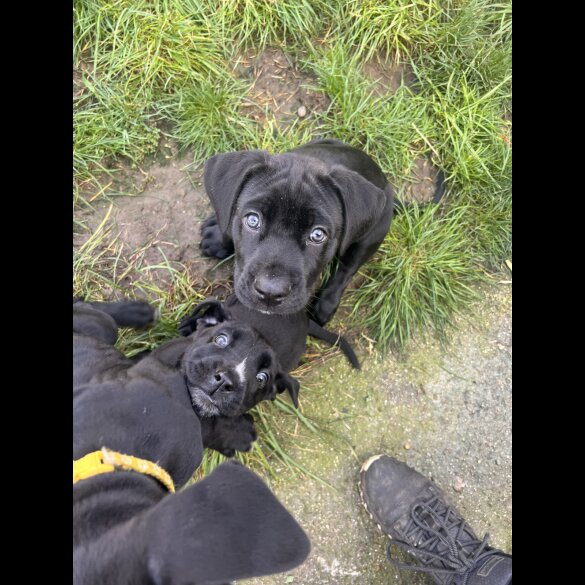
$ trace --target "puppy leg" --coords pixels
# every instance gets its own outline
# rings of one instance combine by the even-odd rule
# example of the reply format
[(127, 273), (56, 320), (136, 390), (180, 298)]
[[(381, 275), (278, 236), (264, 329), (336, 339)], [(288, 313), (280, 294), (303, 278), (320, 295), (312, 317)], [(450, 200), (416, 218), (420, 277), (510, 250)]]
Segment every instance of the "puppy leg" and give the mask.
[(168, 367), (174, 368), (178, 368), (185, 352), (187, 348), (192, 342), (192, 340), (187, 338), (177, 338), (171, 340), (157, 348), (150, 353), (150, 357), (156, 359), (161, 363)]
[[(98, 309), (96, 309), (87, 303), (81, 302), (74, 302), (73, 307), (73, 333), (102, 342), (108, 345), (114, 345), (117, 339), (118, 331), (118, 326), (111, 316)], [(74, 350), (76, 346), (80, 344), (74, 344)]]
[(339, 305), (343, 292), (361, 265), (365, 263), (376, 251), (384, 238), (366, 246), (362, 243), (358, 243), (351, 245), (341, 259), (337, 270), (318, 293), (312, 306), (309, 310), (310, 315), (318, 324), (322, 326), (328, 322), (334, 315)]
[(236, 451), (249, 451), (252, 447), (253, 442), (257, 439), (257, 435), (254, 425), (254, 420), (251, 414), (244, 414), (236, 417), (218, 417), (204, 418), (200, 419), (201, 426), (202, 440), (204, 447), (213, 449), (228, 457), (234, 456)]
[(118, 302), (89, 302), (85, 304), (111, 316), (119, 327), (124, 327), (141, 328), (151, 324), (156, 320), (156, 310), (144, 301), (125, 300)]
[(234, 250), (233, 241), (222, 233), (217, 222), (215, 215), (206, 220), (201, 227), (201, 231), (202, 239), (200, 244), (203, 255), (220, 259), (226, 258), (232, 254)]

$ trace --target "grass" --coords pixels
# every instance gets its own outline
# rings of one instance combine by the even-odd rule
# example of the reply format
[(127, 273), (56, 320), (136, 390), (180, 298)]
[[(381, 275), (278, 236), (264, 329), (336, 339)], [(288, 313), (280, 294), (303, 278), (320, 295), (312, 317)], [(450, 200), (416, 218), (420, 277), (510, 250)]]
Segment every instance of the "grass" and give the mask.
[(342, 23), (338, 29), (338, 36), (344, 35), (356, 49), (356, 53), (367, 60), (380, 51), (394, 55), (397, 61), (408, 56), (415, 46), (431, 44), (434, 39), (434, 31), (444, 14), (442, 3), (436, 0), (396, 0), (389, 2), (382, 0), (350, 0), (341, 4), (338, 22)]
[(206, 79), (195, 85), (179, 92), (169, 100), (168, 107), (164, 107), (163, 111), (174, 124), (174, 130), (171, 135), (183, 149), (190, 148), (196, 160), (204, 160), (219, 152), (244, 149), (246, 145), (246, 139), (254, 135), (253, 121), (242, 115), (241, 110), (249, 85), (231, 77), (226, 76), (219, 79)]
[[(381, 246), (377, 255), (364, 270), (365, 282), (354, 293), (353, 315), (361, 320), (374, 334), (383, 349), (387, 349), (392, 343), (400, 345), (418, 332), (433, 330), (440, 334), (444, 333), (454, 314), (473, 300), (474, 296), (472, 285), (477, 279), (475, 260), (469, 249), (463, 220), (467, 211), (466, 207), (454, 208), (442, 216), (437, 207), (422, 208), (416, 205), (410, 212), (401, 214), (394, 219), (392, 228)], [(380, 288), (386, 292), (383, 296), (379, 294)]]
[[(476, 284), (511, 258), (511, 1), (488, 0), (243, 0), (217, 2), (210, 0), (74, 0), (74, 230), (82, 234), (88, 228), (81, 211), (124, 191), (113, 178), (123, 167), (140, 165), (170, 139), (190, 155), (196, 168), (214, 153), (255, 147), (278, 153), (317, 137), (333, 136), (365, 150), (378, 162), (401, 193), (418, 158), (431, 159), (447, 176), (447, 193), (440, 209), (414, 207), (397, 216), (379, 252), (359, 271), (363, 284), (345, 295), (354, 331), (374, 339), (380, 350), (405, 344), (410, 338), (431, 331), (445, 337), (454, 314), (467, 308)], [(177, 321), (211, 290), (211, 284), (178, 263), (165, 262), (151, 267), (144, 259), (144, 249), (126, 250), (107, 217), (83, 245), (74, 250), (74, 293), (91, 297), (140, 296), (150, 298), (161, 310), (161, 320), (150, 332), (123, 332), (119, 347), (130, 353), (154, 346), (173, 336)], [(258, 121), (251, 118), (253, 79), (241, 77), (235, 67), (241, 56), (256, 53), (269, 46), (277, 46), (307, 75), (313, 76), (312, 90), (324, 93), (331, 103), (326, 111), (285, 123), (266, 109)], [(270, 478), (278, 465), (305, 474), (287, 454), (286, 445), (291, 429), (323, 434), (326, 429), (291, 409), (285, 399), (261, 406), (256, 413), (261, 436), (252, 453), (241, 455), (244, 461)], [(391, 91), (368, 73), (366, 65), (375, 61), (413, 73), (414, 84)], [(218, 455), (209, 455), (201, 469), (207, 472), (220, 461)], [(320, 361), (313, 357), (300, 370), (301, 377)], [(123, 284), (130, 275), (133, 283), (130, 289)]]
[(155, 152), (158, 146), (160, 132), (152, 120), (153, 116), (148, 110), (147, 104), (128, 93), (116, 82), (106, 83), (87, 75), (83, 79), (83, 87), (82, 94), (74, 100), (74, 129), (73, 154), (74, 176), (79, 180), (91, 178), (93, 169), (104, 170), (116, 157), (124, 157), (135, 163), (142, 161), (146, 155)]
[(429, 150), (420, 137), (420, 132), (427, 133), (432, 126), (432, 120), (427, 114), (426, 103), (416, 97), (408, 87), (402, 86), (395, 93), (377, 92), (375, 82), (366, 78), (361, 69), (361, 61), (350, 53), (342, 42), (331, 46), (315, 57), (312, 65), (319, 81), (319, 88), (331, 98), (331, 105), (321, 120), (321, 133), (338, 138), (363, 149), (374, 158), (385, 172), (395, 179), (405, 179), (416, 156), (423, 154)]
[(330, 23), (334, 15), (331, 2), (324, 0), (283, 0), (276, 2), (272, 0), (236, 0), (218, 3), (213, 0), (209, 0), (205, 3), (209, 12), (215, 13), (215, 17), (219, 23), (224, 37), (244, 48), (263, 48), (270, 44), (281, 43), (292, 49), (306, 46), (311, 40), (319, 37)]

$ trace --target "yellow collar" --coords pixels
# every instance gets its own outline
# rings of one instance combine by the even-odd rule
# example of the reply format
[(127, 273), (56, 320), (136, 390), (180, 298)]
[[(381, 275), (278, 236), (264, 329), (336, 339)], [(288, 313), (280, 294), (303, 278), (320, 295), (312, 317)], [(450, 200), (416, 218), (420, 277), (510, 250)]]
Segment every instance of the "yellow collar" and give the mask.
[(77, 460), (73, 460), (73, 484), (81, 480), (100, 474), (114, 471), (117, 468), (129, 471), (133, 471), (152, 476), (164, 485), (171, 493), (175, 492), (174, 482), (168, 473), (158, 465), (150, 461), (119, 453), (103, 447), (100, 451), (94, 451)]

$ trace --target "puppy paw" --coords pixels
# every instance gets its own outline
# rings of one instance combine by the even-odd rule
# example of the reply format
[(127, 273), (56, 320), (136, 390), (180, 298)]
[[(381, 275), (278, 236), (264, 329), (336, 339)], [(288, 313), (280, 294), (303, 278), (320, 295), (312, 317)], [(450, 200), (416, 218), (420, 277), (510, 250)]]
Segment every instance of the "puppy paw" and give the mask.
[(122, 327), (141, 328), (152, 324), (158, 319), (158, 311), (145, 301), (135, 300), (126, 300), (118, 302), (102, 302), (88, 303), (93, 307), (101, 311), (110, 315), (115, 321), (118, 326)]
[(325, 296), (316, 300), (311, 308), (310, 313), (314, 321), (316, 321), (319, 325), (323, 326), (334, 316), (339, 304), (339, 299)]
[(253, 443), (257, 438), (253, 417), (249, 414), (244, 414), (236, 417), (215, 417), (212, 419), (203, 419), (201, 422), (203, 443), (205, 447), (213, 449), (228, 457), (232, 457), (237, 450), (243, 452), (251, 450)]
[(233, 245), (226, 245), (224, 238), (217, 223), (216, 217), (212, 216), (205, 221), (201, 227), (201, 231), (202, 239), (200, 245), (203, 255), (209, 257), (221, 259), (227, 258), (233, 251)]
[(126, 326), (138, 328), (147, 326), (153, 323), (157, 320), (157, 310), (144, 301), (130, 301), (123, 307), (121, 316), (115, 316), (117, 323), (120, 319), (126, 322)]
[(242, 414), (238, 419), (231, 444), (235, 450), (244, 452), (251, 451), (253, 444), (257, 439), (257, 433), (255, 429), (253, 416), (249, 414)]

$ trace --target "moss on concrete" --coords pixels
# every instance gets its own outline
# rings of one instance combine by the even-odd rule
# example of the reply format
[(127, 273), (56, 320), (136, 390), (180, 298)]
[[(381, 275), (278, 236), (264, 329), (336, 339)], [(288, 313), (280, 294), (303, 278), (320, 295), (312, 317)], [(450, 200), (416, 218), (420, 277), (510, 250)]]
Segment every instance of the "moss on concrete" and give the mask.
[[(271, 482), (272, 488), (310, 534), (313, 547), (311, 555), (305, 564), (290, 573), (246, 581), (255, 585), (273, 585), (282, 583), (379, 585), (390, 583), (419, 584), (432, 582), (422, 575), (395, 571), (384, 558), (385, 541), (361, 506), (357, 485), (360, 464), (371, 455), (382, 451), (403, 460), (425, 474), (434, 478), (481, 536), (488, 529), (492, 535), (490, 542), (511, 552), (511, 290), (507, 287), (487, 287), (482, 293), (483, 301), (475, 306), (470, 314), (456, 323), (458, 330), (448, 347), (429, 339), (410, 344), (402, 354), (382, 356), (372, 350), (368, 355), (366, 343), (360, 347), (363, 370), (353, 371), (340, 354), (304, 375), (301, 395), (303, 414), (319, 426), (319, 433), (311, 433), (290, 416), (283, 415), (279, 425), (279, 440), (287, 452), (310, 471), (325, 480), (331, 487), (281, 468), (277, 479)], [(453, 489), (457, 483), (465, 484), (459, 493)]]

